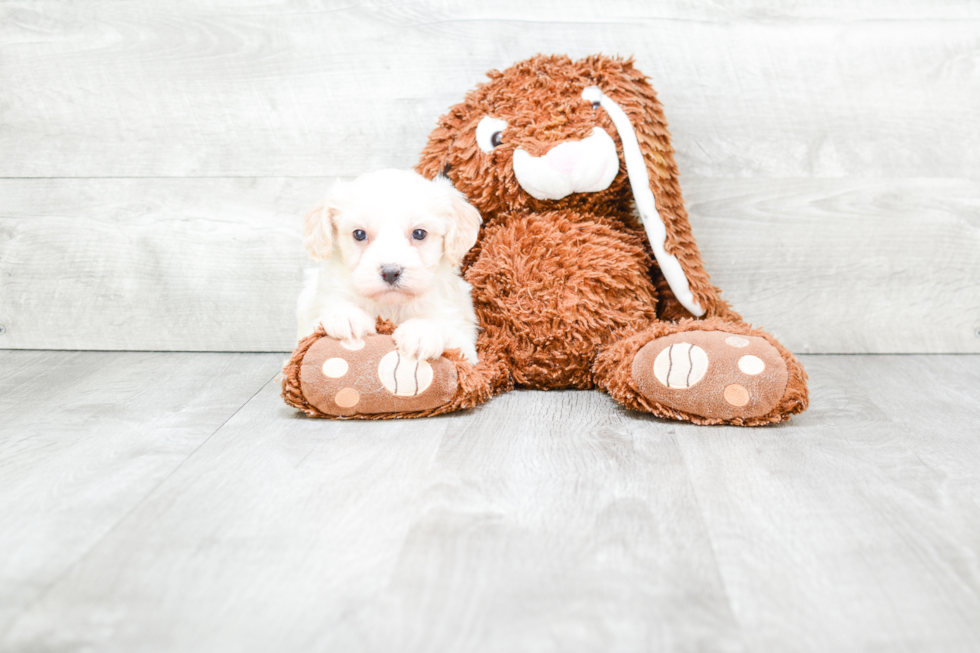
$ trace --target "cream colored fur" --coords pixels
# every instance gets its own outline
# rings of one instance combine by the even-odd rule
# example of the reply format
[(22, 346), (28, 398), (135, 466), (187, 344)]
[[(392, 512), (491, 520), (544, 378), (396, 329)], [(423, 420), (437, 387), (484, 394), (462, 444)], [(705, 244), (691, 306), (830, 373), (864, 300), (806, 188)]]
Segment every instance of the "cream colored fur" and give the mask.
[[(330, 337), (354, 342), (375, 331), (376, 317), (391, 320), (397, 327), (393, 337), (400, 352), (421, 359), (437, 358), (446, 349), (458, 348), (473, 363), (477, 362), (476, 345), (477, 324), (471, 298), (471, 286), (460, 277), (459, 268), (464, 256), (476, 241), (481, 221), (480, 215), (444, 177), (431, 181), (411, 171), (384, 170), (363, 175), (351, 182), (337, 182), (328, 193), (323, 205), (305, 216), (304, 244), (314, 260), (322, 261), (317, 269), (310, 271), (298, 302), (299, 339), (311, 334), (319, 322)], [(382, 266), (395, 266), (402, 270), (394, 284), (382, 278)], [(419, 229), (426, 233), (421, 240), (413, 236)], [(363, 232), (364, 240), (357, 240), (354, 233)]]

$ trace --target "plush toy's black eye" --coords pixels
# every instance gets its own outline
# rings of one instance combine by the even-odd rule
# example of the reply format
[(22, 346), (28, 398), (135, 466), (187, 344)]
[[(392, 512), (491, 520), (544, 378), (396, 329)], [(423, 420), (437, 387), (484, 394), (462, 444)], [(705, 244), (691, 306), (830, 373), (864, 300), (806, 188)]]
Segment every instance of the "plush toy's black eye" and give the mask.
[(592, 102), (591, 107), (592, 105), (593, 110), (597, 110), (599, 107), (600, 109), (601, 103), (597, 101), (596, 102)]
[(366, 232), (360, 229), (356, 229), (358, 230), (354, 230), (353, 235), (354, 239), (358, 241), (362, 241), (366, 239), (367, 235)]
[(426, 231), (422, 229), (415, 229), (412, 234), (413, 239), (420, 241), (425, 239), (427, 235)]
[(497, 147), (502, 144), (502, 132), (507, 126), (506, 121), (489, 116), (484, 116), (477, 125), (475, 134), (477, 143), (481, 151), (485, 153), (490, 153)]

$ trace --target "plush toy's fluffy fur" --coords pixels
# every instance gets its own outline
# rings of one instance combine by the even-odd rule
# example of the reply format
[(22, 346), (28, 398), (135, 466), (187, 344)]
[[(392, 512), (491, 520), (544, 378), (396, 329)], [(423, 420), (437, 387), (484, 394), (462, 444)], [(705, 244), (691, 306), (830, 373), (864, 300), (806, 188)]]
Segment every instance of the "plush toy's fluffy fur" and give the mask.
[[(403, 417), (435, 414), (471, 406), (516, 386), (534, 388), (600, 388), (627, 407), (668, 418), (707, 424), (763, 425), (782, 421), (807, 406), (806, 374), (797, 360), (769, 334), (750, 328), (722, 299), (706, 273), (688, 221), (664, 113), (650, 84), (629, 60), (595, 55), (576, 62), (564, 56), (538, 56), (496, 72), (439, 119), (416, 169), (429, 179), (445, 174), (483, 215), (484, 223), (478, 241), (462, 262), (465, 278), (473, 285), (475, 306), (481, 327), (477, 345), (481, 362), (473, 368), (457, 363), (460, 381), (455, 397), (439, 409), (398, 414)], [(640, 391), (633, 362), (641, 348), (673, 333), (708, 330), (720, 344), (710, 355), (728, 357), (726, 369), (734, 370), (740, 346), (764, 347), (786, 366), (777, 373), (781, 399), (759, 411), (724, 418), (691, 412), (649, 398)], [(515, 152), (524, 160), (545, 155), (564, 143), (581, 141), (603, 130), (614, 140), (621, 167), (604, 189), (539, 200), (523, 187), (514, 171)], [(675, 292), (678, 277), (662, 273), (643, 225), (637, 220), (622, 139), (609, 113), (612, 103), (624, 111), (635, 131), (659, 217), (666, 232), (660, 261), (678, 265), (689, 294), (685, 305)], [(610, 105), (584, 100), (590, 87), (598, 87)], [(700, 393), (710, 384), (703, 382), (685, 392)], [(696, 317), (686, 306), (701, 310)]]
[[(465, 276), (475, 288), (474, 299), (483, 330), (480, 346), (506, 362), (511, 382), (535, 388), (600, 387), (632, 408), (705, 424), (723, 421), (683, 414), (666, 407), (643, 405), (628, 372), (633, 353), (657, 334), (704, 327), (735, 333), (752, 333), (710, 282), (688, 222), (666, 120), (655, 92), (631, 61), (593, 55), (575, 63), (565, 56), (538, 56), (497, 72), (441, 117), (416, 169), (428, 178), (442, 172), (481, 211), (485, 225), (478, 242), (464, 263)], [(610, 187), (599, 192), (575, 193), (558, 200), (537, 200), (522, 188), (512, 169), (516, 148), (541, 157), (559, 143), (586, 138), (597, 125), (614, 137), (621, 163), (624, 159), (622, 143), (608, 113), (582, 100), (582, 91), (596, 85), (625, 111), (636, 131), (659, 212), (667, 227), (667, 251), (678, 257), (707, 321), (698, 321), (675, 299), (653, 259), (644, 231), (634, 216), (633, 199), (624, 162)], [(758, 424), (780, 421), (806, 407), (805, 371), (792, 355), (780, 346), (791, 373), (784, 401), (767, 416), (733, 422)], [(488, 155), (476, 143), (476, 126), (486, 114), (507, 122), (498, 146)]]

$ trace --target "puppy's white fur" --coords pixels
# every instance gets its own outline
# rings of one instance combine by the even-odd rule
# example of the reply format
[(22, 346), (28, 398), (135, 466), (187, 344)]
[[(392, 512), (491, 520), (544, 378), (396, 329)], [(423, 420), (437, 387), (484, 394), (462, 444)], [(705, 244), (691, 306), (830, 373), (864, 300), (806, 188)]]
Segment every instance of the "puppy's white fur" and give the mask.
[[(477, 363), (476, 344), (477, 324), (471, 297), (471, 286), (463, 280), (458, 271), (465, 253), (475, 244), (481, 221), (480, 215), (444, 177), (430, 181), (411, 171), (384, 170), (363, 175), (351, 182), (337, 182), (329, 191), (324, 204), (305, 216), (304, 245), (320, 266), (310, 272), (298, 302), (299, 339), (308, 335), (321, 323), (329, 336), (343, 340), (358, 340), (374, 331), (377, 316), (397, 324), (393, 337), (400, 352), (421, 359), (437, 358), (446, 349), (458, 348), (471, 363)], [(382, 277), (381, 266), (398, 266), (402, 271), (393, 285)], [(365, 235), (364, 240), (355, 239), (355, 232)], [(417, 229), (426, 233), (419, 241)]]

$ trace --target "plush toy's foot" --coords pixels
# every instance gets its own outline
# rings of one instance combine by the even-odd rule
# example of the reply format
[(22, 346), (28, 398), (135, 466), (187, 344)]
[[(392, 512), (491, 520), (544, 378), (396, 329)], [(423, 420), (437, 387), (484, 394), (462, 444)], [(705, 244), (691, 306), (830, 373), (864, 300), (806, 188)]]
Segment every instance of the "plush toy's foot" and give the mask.
[(667, 407), (704, 418), (725, 420), (757, 418), (772, 412), (783, 397), (787, 384), (787, 367), (779, 352), (763, 338), (718, 331), (691, 331), (678, 333), (656, 339), (643, 346), (633, 360), (632, 375), (637, 388), (648, 400)]
[(708, 318), (703, 320), (684, 320), (674, 323), (657, 323), (608, 346), (601, 351), (594, 367), (596, 384), (625, 406), (666, 418), (683, 420), (701, 424), (728, 424), (754, 426), (778, 423), (806, 409), (808, 401), (805, 371), (797, 359), (769, 334), (740, 323), (727, 322), (718, 318)]
[(494, 395), (512, 389), (513, 383), (506, 364), (498, 352), (499, 346), (485, 331), (478, 336), (479, 364), (471, 365), (458, 350), (449, 350), (436, 360), (418, 361), (398, 354), (391, 335), (395, 330), (394, 324), (379, 319), (376, 326), (379, 335), (369, 336), (357, 344), (346, 343), (327, 337), (322, 327), (300, 341), (283, 370), (282, 395), (286, 403), (313, 417), (348, 419), (382, 419), (427, 417), (471, 408), (486, 401)]
[(361, 415), (398, 414), (406, 417), (410, 413), (420, 414), (442, 406), (452, 399), (458, 387), (456, 366), (453, 361), (443, 357), (433, 360), (419, 360), (403, 355), (396, 350), (392, 337), (388, 335), (372, 335), (353, 343), (320, 336), (302, 352), (298, 352), (284, 372), (284, 396), (287, 402), (315, 416), (346, 417)]

